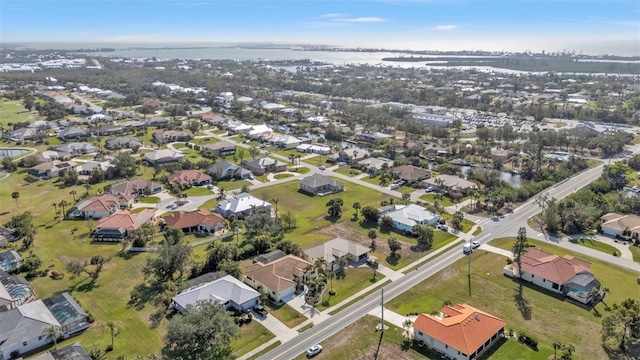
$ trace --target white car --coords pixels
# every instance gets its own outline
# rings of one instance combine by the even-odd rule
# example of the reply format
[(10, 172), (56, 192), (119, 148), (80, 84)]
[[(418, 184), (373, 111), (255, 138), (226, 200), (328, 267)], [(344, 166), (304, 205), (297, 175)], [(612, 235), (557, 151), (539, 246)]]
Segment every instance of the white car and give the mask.
[(320, 353), (323, 349), (323, 348), (321, 345), (317, 344), (307, 349), (307, 357), (311, 357), (315, 356)]
[(326, 170), (326, 167), (324, 165), (320, 165), (318, 168), (321, 170)]
[(472, 248), (474, 248), (474, 249), (479, 247), (480, 246), (480, 242), (478, 241), (472, 241)]

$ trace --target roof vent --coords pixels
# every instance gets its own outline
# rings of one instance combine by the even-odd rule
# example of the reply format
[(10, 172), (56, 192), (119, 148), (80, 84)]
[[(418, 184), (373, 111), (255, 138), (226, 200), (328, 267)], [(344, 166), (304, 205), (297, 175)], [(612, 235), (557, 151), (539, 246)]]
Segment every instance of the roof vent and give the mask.
[(478, 315), (476, 313), (475, 318), (475, 320), (478, 321), (480, 321), (480, 319)]

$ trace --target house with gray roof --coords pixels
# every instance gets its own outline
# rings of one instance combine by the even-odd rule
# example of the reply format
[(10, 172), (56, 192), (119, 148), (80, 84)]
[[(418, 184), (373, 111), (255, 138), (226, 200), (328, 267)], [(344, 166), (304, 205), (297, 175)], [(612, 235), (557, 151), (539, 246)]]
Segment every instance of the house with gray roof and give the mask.
[(261, 175), (268, 172), (275, 173), (285, 171), (287, 170), (287, 164), (279, 160), (277, 160), (267, 157), (264, 157), (252, 160), (247, 160), (243, 161), (243, 165), (249, 170), (256, 175)]
[(343, 270), (343, 264), (342, 259), (346, 258), (350, 259), (346, 264), (350, 262), (359, 263), (367, 259), (371, 250), (370, 248), (349, 240), (337, 237), (314, 247), (304, 250), (304, 253), (310, 257), (313, 261), (322, 258), (326, 261), (326, 269), (335, 272), (339, 272)]
[(313, 175), (306, 177), (300, 181), (299, 185), (301, 190), (314, 195), (326, 195), (344, 191), (344, 184), (336, 180), (318, 173), (314, 173)]
[(172, 149), (162, 149), (144, 154), (144, 160), (152, 166), (157, 165), (163, 165), (173, 163), (178, 163), (186, 160), (182, 152)]
[(234, 215), (240, 218), (244, 218), (256, 213), (261, 210), (266, 210), (269, 214), (271, 211), (271, 203), (255, 197), (247, 193), (240, 193), (228, 199), (220, 201), (214, 211), (220, 214), (225, 218), (229, 218), (229, 216)]
[(12, 275), (6, 271), (0, 269), (0, 311), (4, 311), (9, 310), (28, 302), (35, 296), (33, 289), (24, 277)]
[(32, 358), (32, 360), (93, 360), (93, 359), (80, 344), (76, 342), (76, 343), (63, 347), (59, 349), (50, 351)]
[(90, 324), (88, 315), (84, 310), (73, 298), (69, 292), (63, 292), (42, 301), (57, 321), (60, 326), (65, 338), (82, 331), (88, 328)]
[(96, 146), (90, 143), (84, 142), (75, 142), (61, 145), (56, 147), (55, 150), (61, 153), (69, 154), (69, 156), (75, 156), (87, 154), (93, 154), (99, 152)]
[(10, 141), (14, 141), (19, 142), (33, 139), (39, 129), (26, 127), (24, 128), (20, 128), (9, 132), (5, 132), (3, 136), (5, 140)]
[(47, 328), (53, 326), (61, 330), (62, 327), (56, 318), (47, 307), (41, 299), (4, 312), (0, 312), (0, 359), (4, 360), (11, 359), (16, 352), (21, 355), (42, 347), (52, 342), (44, 333)]
[(58, 136), (61, 139), (65, 141), (75, 140), (90, 137), (91, 135), (89, 132), (83, 129), (75, 127), (68, 127), (59, 133)]
[(230, 275), (227, 275), (223, 277), (208, 283), (202, 284), (188, 289), (184, 291), (172, 298), (172, 303), (175, 309), (182, 314), (186, 312), (189, 305), (195, 305), (199, 301), (216, 301), (222, 304), (228, 309), (230, 308), (239, 311), (250, 309), (259, 302), (260, 293), (237, 279)]
[(381, 208), (380, 213), (381, 218), (384, 216), (390, 216), (392, 227), (399, 231), (407, 233), (413, 234), (413, 226), (418, 225), (430, 225), (434, 226), (440, 220), (440, 216), (433, 213), (420, 206), (413, 204), (407, 205), (393, 205)]
[(208, 167), (207, 173), (216, 179), (228, 179), (233, 178), (242, 179), (246, 179), (250, 178), (253, 174), (249, 170), (229, 162), (222, 160)]

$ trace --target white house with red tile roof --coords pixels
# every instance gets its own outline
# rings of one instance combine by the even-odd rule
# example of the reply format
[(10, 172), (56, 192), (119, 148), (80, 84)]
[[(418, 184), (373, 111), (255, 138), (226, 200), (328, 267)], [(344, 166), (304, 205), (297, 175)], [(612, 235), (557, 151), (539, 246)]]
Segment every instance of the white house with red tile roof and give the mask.
[(99, 220), (93, 235), (95, 241), (118, 242), (127, 237), (133, 236), (133, 232), (145, 223), (154, 219), (155, 217), (155, 211), (148, 209), (146, 209), (139, 213), (133, 214), (128, 211), (120, 210), (110, 215)]
[(79, 202), (69, 210), (68, 217), (71, 218), (82, 218), (86, 219), (90, 218), (97, 219), (107, 216), (117, 211), (121, 208), (133, 205), (134, 201), (134, 197), (129, 195), (100, 194), (102, 195), (96, 195)]
[(453, 359), (475, 359), (496, 341), (503, 337), (506, 322), (492, 315), (465, 304), (457, 304), (453, 306), (444, 306), (440, 313), (436, 315), (420, 314), (413, 323), (414, 339), (423, 341), (425, 345), (438, 351)]
[(226, 220), (220, 215), (216, 213), (210, 213), (208, 210), (202, 209), (197, 210), (186, 213), (182, 211), (175, 212), (170, 215), (163, 218), (164, 222), (167, 226), (183, 230), (186, 233), (211, 233), (223, 229)]
[[(532, 246), (521, 258), (522, 267), (520, 271), (522, 280), (532, 283), (545, 289), (571, 298), (582, 303), (587, 303), (592, 299), (593, 295), (591, 292), (593, 288), (600, 289), (600, 283), (594, 276), (589, 269), (590, 263), (581, 259), (568, 255), (562, 257), (548, 253)], [(519, 277), (519, 269), (517, 263), (515, 263), (506, 266), (503, 271), (506, 276), (513, 277)]]
[(167, 177), (167, 181), (171, 183), (176, 183), (181, 186), (184, 186), (189, 184), (198, 186), (203, 185), (210, 184), (212, 180), (211, 176), (196, 170), (182, 170), (184, 171), (179, 171), (172, 174)]

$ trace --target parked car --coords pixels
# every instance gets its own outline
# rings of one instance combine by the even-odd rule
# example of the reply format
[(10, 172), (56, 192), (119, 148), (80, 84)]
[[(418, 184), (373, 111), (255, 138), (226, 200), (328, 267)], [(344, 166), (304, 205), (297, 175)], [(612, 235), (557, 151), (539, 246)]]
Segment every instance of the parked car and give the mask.
[(267, 310), (261, 305), (258, 304), (253, 307), (253, 310), (260, 315), (265, 316), (268, 314)]
[(439, 224), (438, 226), (437, 224), (437, 229), (447, 232), (449, 231), (449, 228), (445, 225)]
[(318, 168), (321, 170), (326, 170), (326, 167), (324, 165), (320, 165)]
[(472, 248), (474, 248), (474, 249), (479, 247), (480, 246), (480, 242), (478, 241), (472, 241)]
[(344, 162), (338, 162), (338, 166), (341, 167), (346, 165), (346, 163)]
[(430, 193), (428, 192), (433, 192), (434, 190), (435, 189), (431, 186), (430, 186), (426, 188), (425, 191), (425, 192)]
[(307, 357), (313, 357), (320, 353), (323, 349), (323, 348), (321, 345), (317, 344), (307, 349)]

